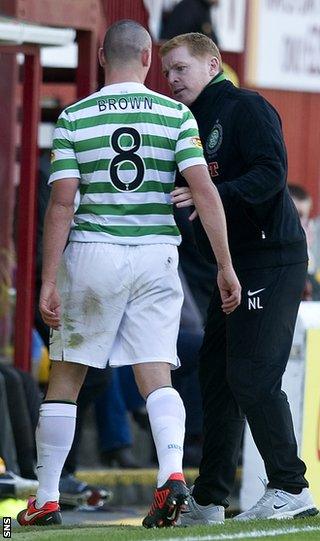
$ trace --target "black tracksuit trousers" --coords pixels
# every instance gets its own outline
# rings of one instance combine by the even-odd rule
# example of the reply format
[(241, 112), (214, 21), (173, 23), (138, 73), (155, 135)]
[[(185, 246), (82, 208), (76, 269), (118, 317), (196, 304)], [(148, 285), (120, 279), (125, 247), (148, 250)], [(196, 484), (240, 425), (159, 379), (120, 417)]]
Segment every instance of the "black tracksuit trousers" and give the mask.
[(304, 476), (307, 467), (298, 456), (290, 409), (286, 395), (281, 389), (282, 378), (289, 357), (298, 309), (306, 277), (306, 262), (293, 265), (249, 270), (237, 271), (242, 288), (242, 303), (232, 314), (226, 315), (222, 312), (219, 290), (215, 289), (209, 308), (204, 340), (200, 354), (200, 381), (202, 392), (204, 415), (204, 444), (199, 476), (196, 480), (193, 494), (197, 502), (203, 505), (212, 504), (228, 506), (227, 498), (233, 488), (245, 418), (246, 416), (256, 445), (264, 461), (270, 487), (294, 492), (309, 485)]

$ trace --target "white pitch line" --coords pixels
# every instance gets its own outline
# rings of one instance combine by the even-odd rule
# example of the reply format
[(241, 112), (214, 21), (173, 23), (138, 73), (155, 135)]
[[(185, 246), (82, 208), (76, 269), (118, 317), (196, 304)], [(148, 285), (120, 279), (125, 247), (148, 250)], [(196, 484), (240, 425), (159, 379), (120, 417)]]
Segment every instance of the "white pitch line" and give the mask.
[[(257, 530), (245, 532), (242, 532), (231, 534), (208, 535), (204, 536), (189, 537), (161, 538), (161, 541), (176, 541), (180, 539), (183, 541), (221, 541), (252, 538), (272, 537), (289, 534), (296, 533), (309, 532), (320, 531), (320, 526), (307, 526), (305, 527), (295, 527), (282, 529), (266, 530)], [(155, 541), (153, 540), (147, 540), (150, 541)]]

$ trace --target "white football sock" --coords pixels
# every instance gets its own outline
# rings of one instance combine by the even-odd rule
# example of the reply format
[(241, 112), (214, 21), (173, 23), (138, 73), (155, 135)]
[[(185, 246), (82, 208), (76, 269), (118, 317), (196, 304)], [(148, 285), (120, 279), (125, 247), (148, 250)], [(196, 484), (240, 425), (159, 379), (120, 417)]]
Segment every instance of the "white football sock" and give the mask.
[(178, 472), (182, 473), (183, 446), (184, 442), (185, 426), (185, 409), (181, 398), (178, 392), (171, 387), (164, 387), (156, 390), (149, 395), (146, 402), (146, 408), (148, 413), (154, 441), (156, 447), (159, 465), (158, 480), (158, 487), (162, 486), (167, 480), (172, 473)]
[(69, 452), (74, 438), (76, 419), (76, 412), (77, 408), (75, 404), (60, 402), (44, 402), (40, 408), (38, 425), (36, 431), (37, 457), (37, 475), (39, 482), (39, 486), (36, 498), (36, 507), (40, 508), (48, 501), (59, 501), (59, 484), (62, 468)]

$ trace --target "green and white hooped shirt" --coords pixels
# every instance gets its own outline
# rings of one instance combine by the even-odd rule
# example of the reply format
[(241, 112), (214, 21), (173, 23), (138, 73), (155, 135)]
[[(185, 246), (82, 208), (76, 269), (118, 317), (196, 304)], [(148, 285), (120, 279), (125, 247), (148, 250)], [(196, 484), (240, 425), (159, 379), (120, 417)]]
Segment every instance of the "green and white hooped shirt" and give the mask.
[(103, 242), (134, 245), (142, 244), (166, 243), (179, 245), (181, 238), (173, 217), (170, 193), (174, 187), (176, 167), (181, 171), (193, 165), (206, 165), (195, 119), (187, 107), (172, 99), (150, 90), (140, 83), (122, 83), (107, 86), (64, 110), (58, 120), (54, 134), (51, 172), (49, 183), (66, 178), (79, 178), (79, 203), (70, 234), (70, 240), (84, 242)]

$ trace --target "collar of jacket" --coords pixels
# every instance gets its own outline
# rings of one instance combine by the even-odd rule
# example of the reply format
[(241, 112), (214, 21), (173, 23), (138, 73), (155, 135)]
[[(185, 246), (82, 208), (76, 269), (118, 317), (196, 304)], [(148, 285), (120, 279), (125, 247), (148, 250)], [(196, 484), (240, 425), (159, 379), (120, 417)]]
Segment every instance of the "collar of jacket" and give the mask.
[(221, 91), (225, 88), (225, 84), (233, 84), (228, 80), (222, 70), (206, 85), (195, 101), (191, 104), (190, 108), (192, 112), (193, 112), (199, 108), (199, 106), (202, 106), (204, 99), (209, 98), (214, 100), (220, 95)]
[(206, 88), (220, 82), (227, 79), (223, 71), (221, 71), (206, 85), (205, 89)]

